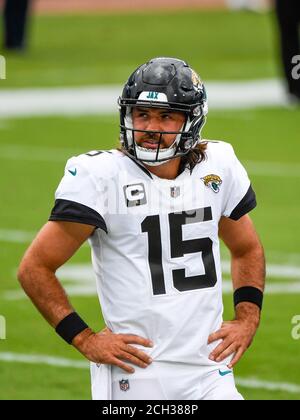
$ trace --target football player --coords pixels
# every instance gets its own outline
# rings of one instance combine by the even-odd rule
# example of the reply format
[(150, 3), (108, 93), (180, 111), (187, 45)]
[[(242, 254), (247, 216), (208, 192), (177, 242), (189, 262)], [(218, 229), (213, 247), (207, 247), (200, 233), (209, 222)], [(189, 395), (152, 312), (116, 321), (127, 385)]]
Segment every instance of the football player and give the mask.
[[(168, 400), (243, 399), (235, 387), (233, 368), (250, 345), (258, 328), (263, 297), (265, 268), (263, 249), (248, 213), (256, 206), (255, 195), (246, 172), (228, 142), (201, 140), (201, 133), (208, 111), (205, 87), (197, 73), (185, 62), (179, 59), (158, 57), (138, 67), (129, 78), (119, 99), (121, 147), (117, 150), (93, 151), (70, 159), (67, 163), (64, 176), (56, 192), (56, 200), (49, 221), (42, 229), (24, 256), (18, 276), (25, 291), (43, 315), (65, 341), (75, 347), (91, 362), (93, 399), (149, 399)], [(73, 309), (55, 274), (56, 270), (66, 262), (88, 238), (92, 251), (92, 262), (97, 282), (98, 293), (106, 328), (98, 333), (94, 332)], [(235, 320), (223, 322), (222, 283), (219, 243), (220, 236), (231, 252), (235, 313)]]

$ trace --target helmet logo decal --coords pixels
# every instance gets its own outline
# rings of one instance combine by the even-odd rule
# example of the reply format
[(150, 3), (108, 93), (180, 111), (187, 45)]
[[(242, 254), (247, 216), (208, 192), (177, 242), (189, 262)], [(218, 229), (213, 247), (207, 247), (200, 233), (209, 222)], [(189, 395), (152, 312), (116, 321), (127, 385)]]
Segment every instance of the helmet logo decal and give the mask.
[(193, 69), (191, 69), (192, 75), (192, 82), (195, 90), (199, 92), (201, 90), (202, 84), (202, 83), (199, 76), (198, 75)]
[(222, 183), (222, 179), (217, 175), (211, 174), (201, 178), (201, 179), (207, 187), (211, 188), (214, 193), (218, 193), (220, 191), (220, 187)]
[(149, 92), (147, 98), (147, 99), (152, 100), (158, 100), (158, 94), (160, 93), (156, 92)]
[(139, 96), (138, 100), (155, 101), (164, 102), (168, 102), (168, 99), (166, 94), (164, 93), (153, 91), (143, 91)]

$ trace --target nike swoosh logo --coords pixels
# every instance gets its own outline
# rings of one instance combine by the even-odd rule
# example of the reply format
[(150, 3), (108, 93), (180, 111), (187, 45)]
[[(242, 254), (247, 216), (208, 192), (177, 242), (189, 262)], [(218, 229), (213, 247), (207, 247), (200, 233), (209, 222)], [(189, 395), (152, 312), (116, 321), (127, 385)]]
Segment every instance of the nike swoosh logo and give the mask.
[(221, 375), (222, 377), (227, 375), (233, 372), (230, 370), (221, 372), (223, 371), (219, 370), (220, 377)]
[(69, 172), (70, 173), (74, 176), (76, 176), (77, 172), (77, 169), (73, 170), (68, 170)]

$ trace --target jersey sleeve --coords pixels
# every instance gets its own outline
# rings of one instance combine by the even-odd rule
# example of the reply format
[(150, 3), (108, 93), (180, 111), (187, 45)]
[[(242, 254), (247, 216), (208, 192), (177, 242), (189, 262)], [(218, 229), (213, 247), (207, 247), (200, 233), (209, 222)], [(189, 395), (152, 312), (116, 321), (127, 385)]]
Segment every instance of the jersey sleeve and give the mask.
[(107, 229), (105, 221), (99, 209), (98, 202), (99, 192), (95, 181), (92, 176), (82, 163), (79, 157), (73, 157), (67, 161), (64, 175), (55, 193), (55, 204), (51, 212), (49, 219), (51, 221), (65, 221), (74, 222), (91, 225), (104, 230), (107, 234)]
[(228, 173), (229, 179), (223, 211), (223, 216), (227, 217), (234, 220), (238, 220), (257, 206), (256, 197), (254, 190), (251, 185), (249, 178), (245, 169), (236, 156), (234, 152), (232, 147), (230, 146), (232, 154), (232, 158), (228, 169)]

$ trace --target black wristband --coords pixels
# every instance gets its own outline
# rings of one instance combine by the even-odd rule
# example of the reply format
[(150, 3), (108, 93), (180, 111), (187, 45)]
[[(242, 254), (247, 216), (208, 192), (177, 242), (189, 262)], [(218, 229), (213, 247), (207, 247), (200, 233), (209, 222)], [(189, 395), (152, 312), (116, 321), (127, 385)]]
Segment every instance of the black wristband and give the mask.
[(80, 317), (75, 311), (67, 316), (61, 321), (60, 321), (55, 330), (56, 330), (57, 334), (61, 336), (68, 344), (72, 344), (72, 339), (80, 333), (87, 328), (89, 328), (88, 326)]
[(250, 302), (255, 304), (261, 309), (262, 309), (263, 297), (263, 292), (257, 288), (255, 287), (249, 286), (245, 286), (247, 287), (242, 287), (235, 290), (234, 295), (234, 306), (237, 306), (239, 303), (244, 302)]

